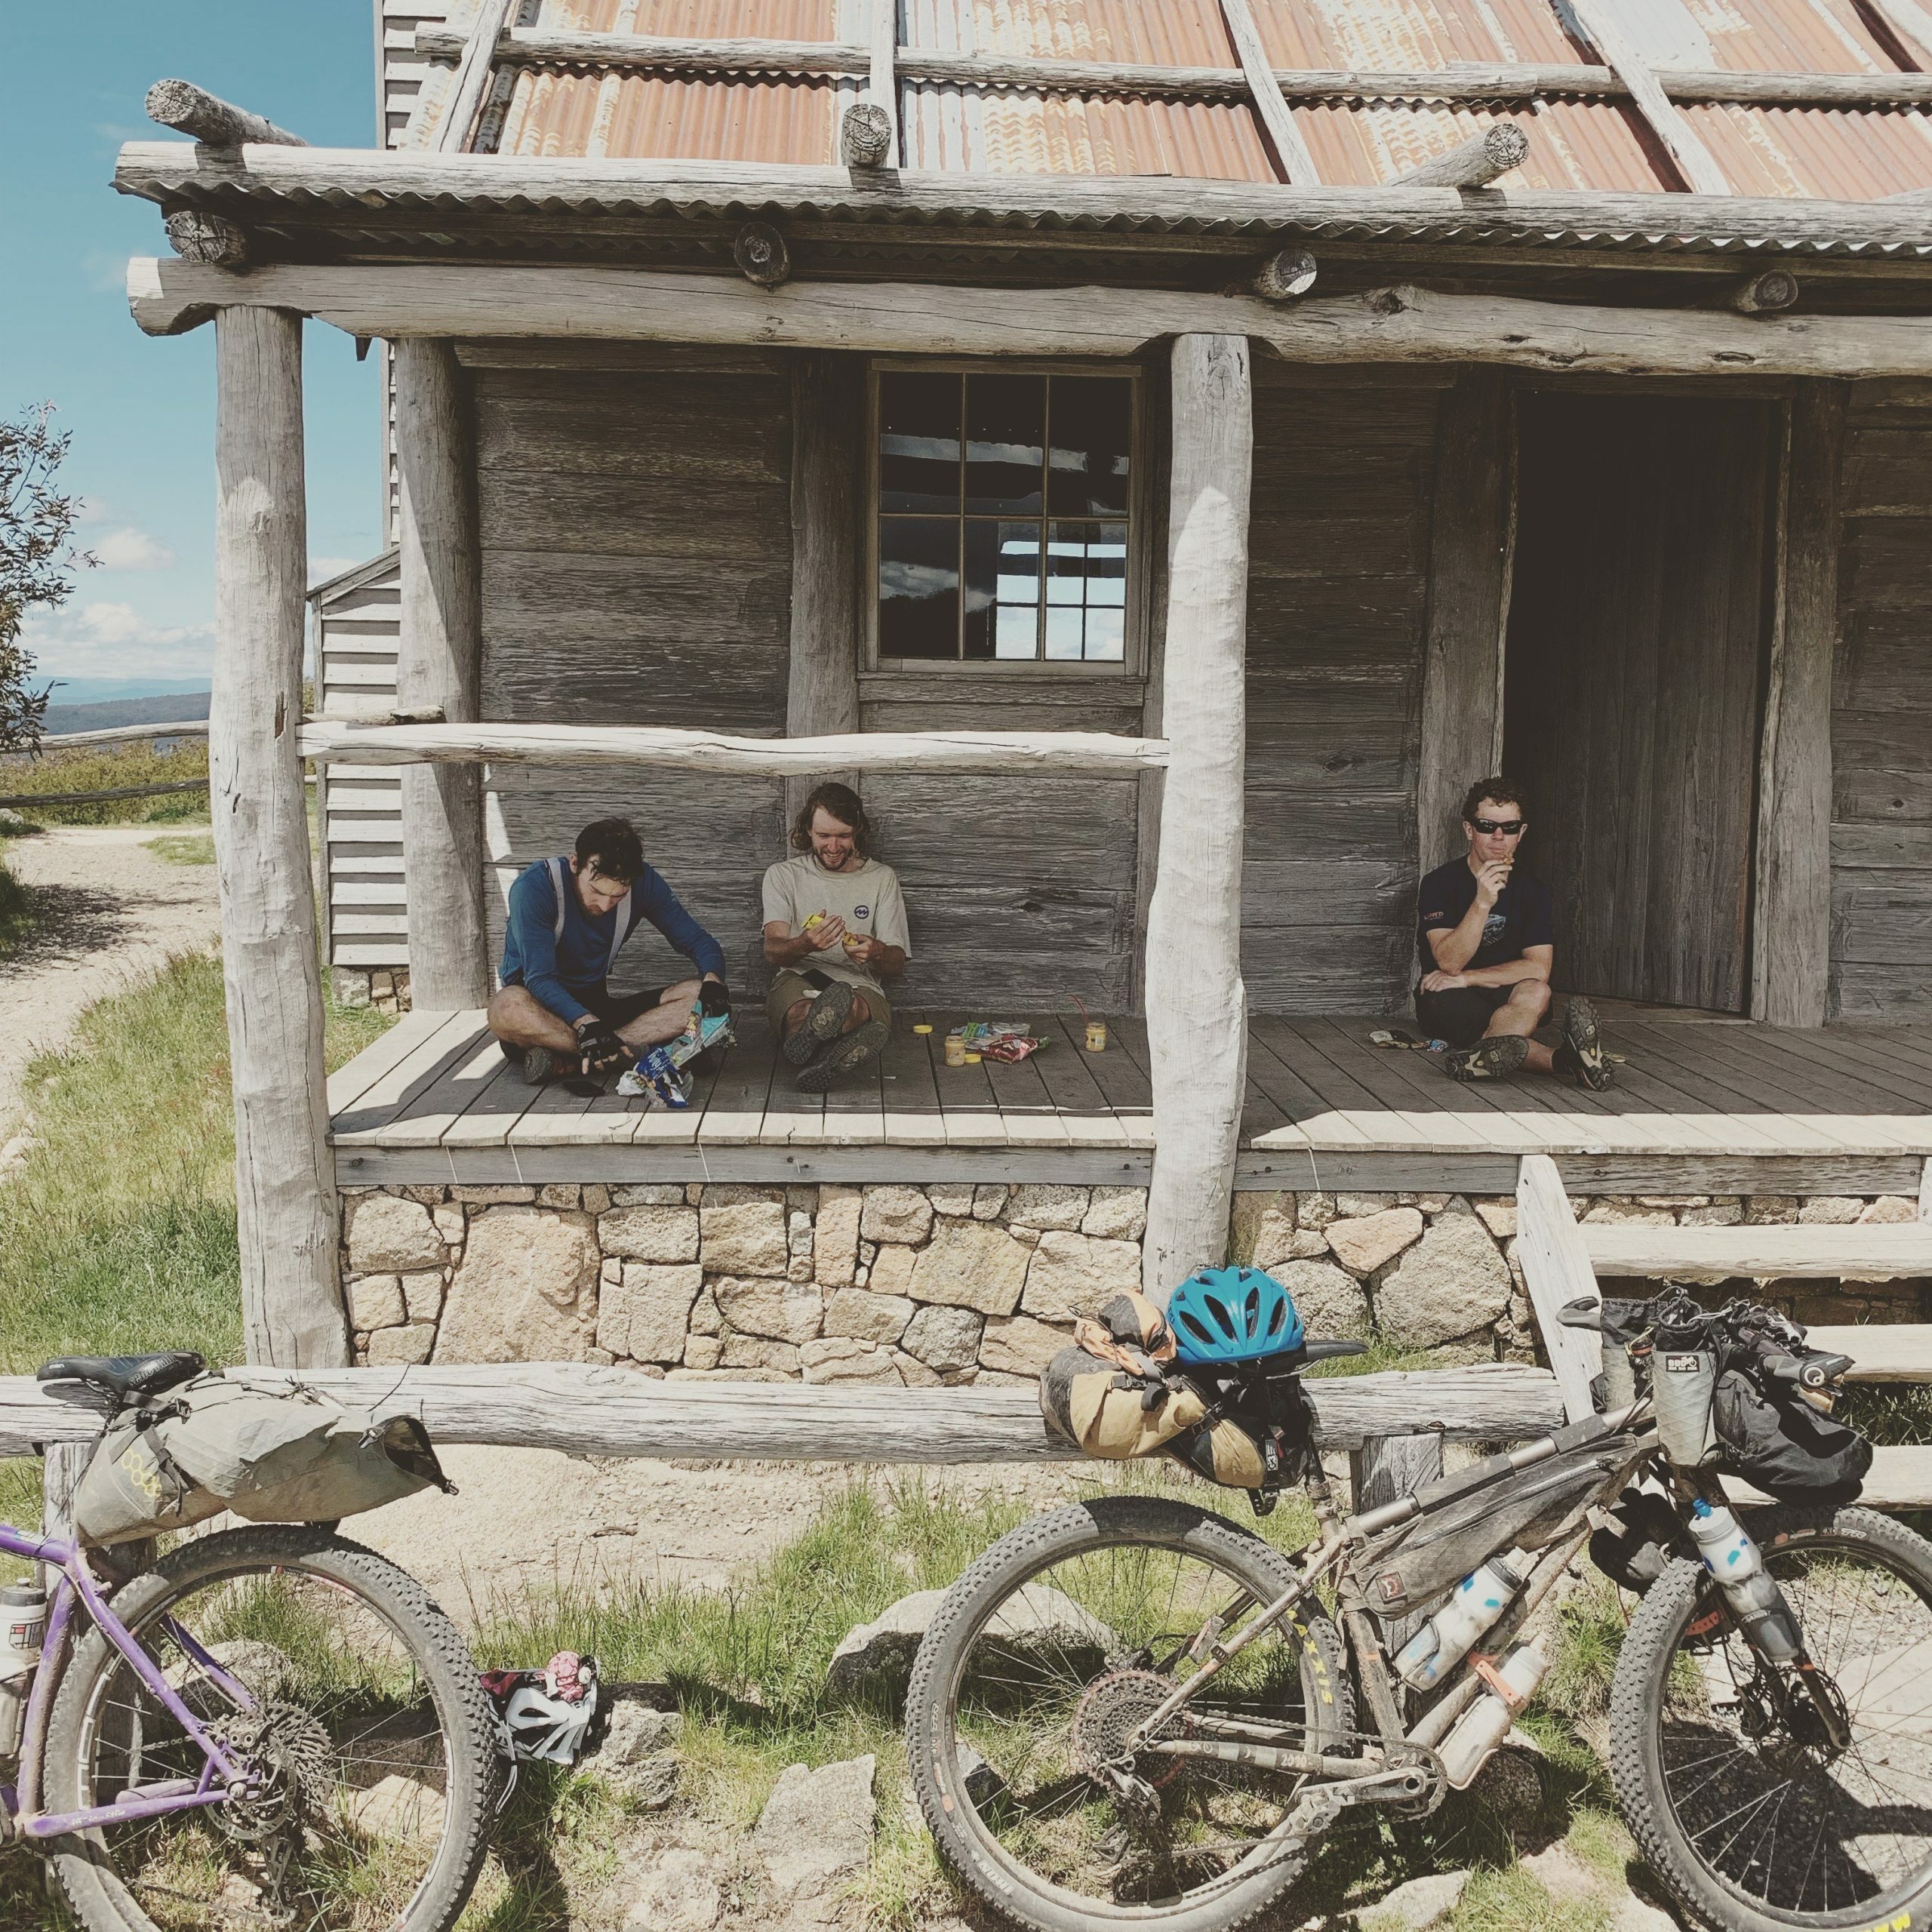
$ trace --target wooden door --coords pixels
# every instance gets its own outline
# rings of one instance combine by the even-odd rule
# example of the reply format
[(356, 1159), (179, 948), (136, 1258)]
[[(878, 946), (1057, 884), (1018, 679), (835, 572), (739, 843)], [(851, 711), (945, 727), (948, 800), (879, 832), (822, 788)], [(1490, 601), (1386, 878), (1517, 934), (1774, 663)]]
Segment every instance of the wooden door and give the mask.
[(1682, 1006), (1743, 1011), (1747, 998), (1753, 829), (1770, 594), (1778, 406), (1768, 401), (1525, 392), (1518, 399), (1517, 541), (1505, 666), (1505, 767), (1527, 789), (1532, 828), (1524, 864), (1555, 891), (1557, 986)]

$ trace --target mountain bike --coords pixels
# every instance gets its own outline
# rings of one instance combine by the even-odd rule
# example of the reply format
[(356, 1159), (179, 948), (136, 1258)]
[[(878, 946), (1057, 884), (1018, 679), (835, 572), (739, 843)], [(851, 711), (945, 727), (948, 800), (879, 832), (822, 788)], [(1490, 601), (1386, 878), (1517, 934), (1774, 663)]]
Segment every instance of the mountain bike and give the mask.
[[(1293, 1558), (1209, 1509), (1156, 1497), (1120, 1494), (1059, 1508), (1025, 1523), (982, 1555), (952, 1586), (917, 1653), (906, 1718), (912, 1781), (942, 1856), (979, 1897), (1021, 1926), (1060, 1932), (1129, 1922), (1169, 1932), (1225, 1932), (1276, 1902), (1331, 1828), (1352, 1813), (1421, 1817), (1475, 1777), (1533, 1693), (1549, 1660), (1533, 1621), (1583, 1549), (1641, 1597), (1614, 1669), (1608, 1747), (1616, 1798), (1651, 1869), (1691, 1919), (1727, 1932), (1790, 1932), (1790, 1927), (1911, 1928), (1932, 1910), (1932, 1544), (1874, 1512), (1831, 1501), (1730, 1513), (1706, 1444), (1683, 1437), (1664, 1372), (1744, 1358), (1766, 1388), (1826, 1399), (1850, 1361), (1807, 1349), (1800, 1331), (1761, 1309), (1706, 1312), (1672, 1295), (1618, 1309), (1633, 1356), (1668, 1332), (1674, 1353), (1653, 1366), (1652, 1392), (1601, 1397), (1597, 1413), (1371, 1510), (1347, 1515), (1315, 1461), (1305, 1483), (1318, 1534)], [(1429, 1616), (1392, 1657), (1382, 1619)], [(1608, 1315), (1589, 1301), (1564, 1312), (1574, 1325), (1604, 1325)]]
[[(14, 1837), (45, 1852), (72, 1912), (88, 1932), (198, 1932), (228, 1927), (448, 1932), (467, 1900), (485, 1856), (497, 1786), (496, 1724), (463, 1639), (417, 1583), (384, 1558), (321, 1525), (250, 1526), (194, 1537), (127, 1577), (112, 1573), (115, 1550), (91, 1555), (76, 1543), (0, 1524), (0, 1552), (41, 1564), (51, 1588), (0, 1589), (0, 1761), (17, 1758), (16, 1784), (0, 1789), (0, 1843)], [(83, 1387), (110, 1415), (159, 1398), (202, 1371), (192, 1354), (66, 1358), (41, 1374)]]

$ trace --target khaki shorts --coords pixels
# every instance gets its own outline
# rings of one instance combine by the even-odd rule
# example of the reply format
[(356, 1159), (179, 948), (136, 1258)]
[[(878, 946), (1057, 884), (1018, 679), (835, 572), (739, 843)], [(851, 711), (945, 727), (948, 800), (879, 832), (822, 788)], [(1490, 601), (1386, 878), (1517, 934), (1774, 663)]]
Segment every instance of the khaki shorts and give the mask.
[[(774, 1030), (780, 1029), (783, 1014), (797, 1000), (816, 998), (822, 989), (812, 986), (800, 972), (788, 969), (779, 971), (767, 996), (767, 1012)], [(875, 985), (869, 984), (854, 989), (864, 997), (872, 1017), (883, 1023), (889, 1029), (892, 1023), (892, 1014), (888, 997)]]

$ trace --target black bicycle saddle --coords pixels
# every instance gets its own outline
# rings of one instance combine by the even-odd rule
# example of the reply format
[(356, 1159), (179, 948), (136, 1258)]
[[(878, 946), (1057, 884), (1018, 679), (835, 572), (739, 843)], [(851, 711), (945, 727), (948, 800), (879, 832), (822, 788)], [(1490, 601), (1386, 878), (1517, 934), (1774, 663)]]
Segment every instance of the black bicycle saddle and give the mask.
[(168, 1351), (137, 1355), (61, 1357), (45, 1362), (36, 1372), (42, 1383), (75, 1380), (106, 1392), (118, 1403), (161, 1394), (205, 1372), (207, 1363), (200, 1354), (188, 1351)]

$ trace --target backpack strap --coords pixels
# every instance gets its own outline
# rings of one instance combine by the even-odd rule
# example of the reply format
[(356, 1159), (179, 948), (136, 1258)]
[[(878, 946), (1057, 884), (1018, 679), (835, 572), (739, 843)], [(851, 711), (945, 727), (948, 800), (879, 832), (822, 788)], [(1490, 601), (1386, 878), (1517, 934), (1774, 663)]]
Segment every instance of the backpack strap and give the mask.
[(564, 860), (558, 857), (550, 857), (545, 861), (552, 882), (555, 901), (553, 938), (560, 943), (564, 935), (566, 914)]
[(611, 943), (606, 965), (606, 979), (615, 971), (619, 952), (635, 923), (632, 904), (633, 888), (628, 888), (614, 909), (615, 915)]

